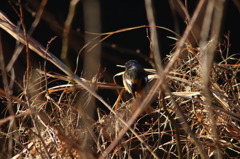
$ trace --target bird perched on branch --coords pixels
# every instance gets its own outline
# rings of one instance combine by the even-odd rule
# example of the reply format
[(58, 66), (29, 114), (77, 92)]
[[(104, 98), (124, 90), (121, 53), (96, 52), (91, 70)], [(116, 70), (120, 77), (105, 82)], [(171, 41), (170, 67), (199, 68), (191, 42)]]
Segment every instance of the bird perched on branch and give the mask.
[(148, 76), (146, 72), (140, 64), (135, 60), (130, 60), (125, 63), (125, 71), (123, 75), (123, 83), (125, 88), (134, 98), (139, 97), (140, 97), (143, 89), (146, 85), (148, 81)]
[[(135, 60), (130, 60), (125, 63), (125, 71), (123, 74), (123, 83), (125, 88), (134, 98), (135, 99), (140, 99), (140, 101), (142, 100), (142, 96), (144, 92), (143, 93), (144, 88), (148, 82), (148, 74), (140, 64)], [(149, 105), (145, 110), (146, 113), (149, 114), (153, 112), (153, 108)], [(135, 106), (132, 107), (133, 111), (134, 111), (138, 108)]]

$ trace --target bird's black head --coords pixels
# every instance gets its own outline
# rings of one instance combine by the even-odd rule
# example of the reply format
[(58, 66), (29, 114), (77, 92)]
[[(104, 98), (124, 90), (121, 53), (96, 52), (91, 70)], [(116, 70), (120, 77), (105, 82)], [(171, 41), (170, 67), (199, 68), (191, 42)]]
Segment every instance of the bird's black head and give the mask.
[(136, 68), (135, 69), (143, 70), (142, 66), (135, 60), (130, 60), (126, 62), (125, 65), (125, 69), (128, 70)]

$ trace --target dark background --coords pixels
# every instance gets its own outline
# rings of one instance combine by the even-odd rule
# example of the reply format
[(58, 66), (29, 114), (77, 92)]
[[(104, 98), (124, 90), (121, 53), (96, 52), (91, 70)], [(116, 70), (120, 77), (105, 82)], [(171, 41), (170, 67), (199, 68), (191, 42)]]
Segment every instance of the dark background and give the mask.
[[(148, 63), (153, 59), (149, 58), (150, 52), (150, 45), (148, 37), (147, 39), (148, 32), (146, 28), (136, 29), (137, 30), (128, 31), (116, 34), (105, 40), (102, 44), (101, 67), (104, 71), (102, 81), (112, 82), (112, 76), (117, 73), (124, 70), (115, 66), (117, 64), (123, 64), (130, 59), (136, 59), (142, 63), (146, 67), (150, 67), (152, 66)], [(149, 25), (146, 16), (145, 5), (143, 0), (133, 1), (122, 0), (124, 1), (100, 0), (101, 16), (101, 24), (102, 32), (109, 32), (121, 29), (144, 25)], [(59, 57), (61, 51), (62, 35), (64, 23), (68, 14), (70, 0), (51, 1), (49, 0), (45, 8), (43, 17), (32, 36), (44, 46), (46, 46), (49, 40), (56, 36), (58, 37), (50, 44), (50, 51), (54, 54)], [(239, 53), (240, 35), (240, 23), (239, 9), (235, 3), (231, 0), (228, 0), (226, 4), (224, 15), (223, 26), (221, 34), (221, 41), (225, 40), (224, 35), (230, 34), (230, 41), (231, 45), (229, 54)], [(185, 18), (179, 15), (176, 10), (171, 10), (169, 2), (171, 1), (154, 0), (154, 6), (157, 25), (165, 27), (174, 31), (181, 35), (186, 27)], [(76, 60), (78, 51), (83, 47), (84, 41), (83, 35), (85, 33), (82, 1), (80, 1), (77, 6), (77, 7), (70, 35), (70, 42), (68, 56), (72, 69), (75, 68), (75, 62), (71, 62)], [(170, 53), (173, 48), (176, 41), (175, 41), (166, 37), (169, 36), (175, 37), (173, 34), (162, 29), (158, 29), (158, 33), (161, 55), (163, 58)], [(24, 20), (27, 29), (29, 29), (34, 19), (33, 13), (37, 10), (41, 1), (36, 0), (26, 1), (22, 0), (21, 5), (23, 6)], [(14, 24), (19, 24), (19, 18), (16, 13), (19, 9), (18, 1), (12, 1), (2, 0), (0, 3), (0, 10), (4, 12)], [(16, 46), (16, 42), (13, 38), (3, 31), (1, 31), (5, 60), (7, 64), (13, 53)], [(17, 69), (16, 74), (17, 80), (21, 80), (26, 68), (26, 60), (25, 53), (22, 53), (14, 67)], [(34, 53), (32, 53), (31, 56), (33, 67), (37, 68), (42, 67), (42, 61), (44, 60)], [(188, 11), (191, 16), (199, 0), (188, 1)], [(59, 71), (54, 66), (48, 63), (47, 68), (50, 71)], [(80, 69), (78, 73), (80, 76), (82, 67), (83, 53), (80, 57)], [(216, 60), (221, 60), (217, 54), (216, 56)]]

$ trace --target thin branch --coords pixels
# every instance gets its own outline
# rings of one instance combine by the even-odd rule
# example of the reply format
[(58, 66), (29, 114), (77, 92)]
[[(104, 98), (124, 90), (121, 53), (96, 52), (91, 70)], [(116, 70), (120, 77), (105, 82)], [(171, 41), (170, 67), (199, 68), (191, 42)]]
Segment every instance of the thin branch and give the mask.
[[(222, 157), (221, 152), (221, 148), (219, 144), (219, 140), (218, 131), (215, 118), (214, 117), (214, 108), (212, 104), (212, 95), (210, 89), (210, 79), (212, 67), (213, 60), (218, 41), (222, 22), (223, 13), (225, 0), (209, 0), (207, 7), (202, 29), (201, 34), (200, 48), (201, 54), (202, 57), (200, 66), (201, 68), (202, 77), (201, 77), (203, 84), (203, 94), (205, 98), (204, 102), (205, 102), (207, 106), (209, 123), (212, 131), (210, 131), (210, 136), (212, 133), (213, 140), (216, 144), (216, 150), (215, 157), (221, 159)], [(208, 41), (210, 30), (211, 27), (212, 34), (210, 40), (211, 41)]]

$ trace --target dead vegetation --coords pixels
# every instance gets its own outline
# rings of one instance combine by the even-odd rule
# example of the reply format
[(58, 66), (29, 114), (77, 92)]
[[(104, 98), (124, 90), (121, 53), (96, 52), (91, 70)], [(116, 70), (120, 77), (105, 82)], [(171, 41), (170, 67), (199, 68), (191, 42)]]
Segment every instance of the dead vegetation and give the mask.
[[(3, 58), (0, 59), (3, 88), (0, 88), (1, 106), (6, 109), (1, 112), (0, 127), (1, 125), (0, 136), (2, 153), (0, 157), (25, 158), (158, 158), (214, 158), (232, 158), (240, 155), (240, 60), (239, 54), (229, 54), (230, 43), (229, 39), (230, 35), (226, 35), (221, 42), (218, 40), (220, 35), (218, 26), (222, 17), (213, 17), (209, 22), (206, 15), (205, 25), (200, 36), (199, 47), (195, 47), (187, 38), (199, 13), (204, 1), (200, 1), (192, 17), (189, 21), (183, 36), (179, 38), (173, 52), (164, 59), (166, 66), (162, 67), (161, 59), (155, 60), (156, 69), (149, 70), (155, 73), (153, 80), (147, 89), (147, 94), (140, 104), (131, 99), (125, 99), (122, 91), (122, 87), (115, 84), (98, 81), (101, 75), (96, 75), (90, 80), (78, 77), (75, 73), (71, 72), (65, 64), (37, 42), (25, 31), (19, 30), (2, 12), (0, 18), (0, 27), (21, 43), (47, 61), (52, 63), (65, 74), (46, 72), (46, 68), (40, 69), (31, 69), (30, 60), (21, 84), (14, 80), (14, 74), (11, 70), (13, 65), (5, 65)], [(156, 47), (158, 43), (154, 36), (155, 25), (151, 20), (151, 5), (147, 5), (148, 1), (146, 0), (146, 8), (148, 12), (149, 26), (134, 27), (103, 34), (96, 34), (94, 39), (99, 41), (89, 49), (91, 50), (107, 38), (114, 34), (141, 28), (150, 28), (151, 33), (150, 37), (152, 54), (156, 58), (160, 50)], [(119, 94), (114, 104), (109, 104), (94, 90), (107, 89), (113, 90)], [(209, 0), (208, 9), (208, 14), (221, 12), (221, 2), (216, 10)], [(151, 114), (142, 114), (143, 109), (150, 103), (155, 111)], [(11, 92), (12, 84), (18, 84), (21, 89), (21, 92)], [(135, 113), (131, 112), (132, 104), (139, 104), (139, 108)], [(110, 113), (95, 104), (94, 99), (98, 100)], [(213, 55), (221, 57), (221, 62), (214, 62)], [(209, 35), (205, 35), (206, 30), (213, 32)], [(74, 13), (69, 13), (69, 21)], [(211, 20), (219, 23), (211, 25)], [(4, 57), (2, 47), (0, 57)], [(13, 58), (17, 59), (18, 55), (14, 54)], [(72, 7), (77, 4), (72, 2)]]

